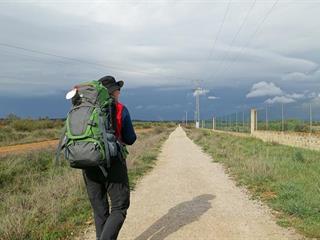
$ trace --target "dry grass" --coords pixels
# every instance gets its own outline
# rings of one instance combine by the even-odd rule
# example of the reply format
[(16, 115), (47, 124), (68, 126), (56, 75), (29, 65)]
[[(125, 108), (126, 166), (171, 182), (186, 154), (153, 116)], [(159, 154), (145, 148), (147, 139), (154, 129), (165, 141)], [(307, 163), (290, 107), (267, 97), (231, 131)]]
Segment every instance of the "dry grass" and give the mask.
[(21, 119), (15, 119), (3, 121), (0, 127), (0, 146), (4, 146), (25, 143), (35, 142), (47, 140), (55, 139), (59, 138), (61, 133), (61, 129), (63, 125), (63, 121), (59, 120), (43, 120)]
[[(12, 119), (0, 120), (0, 146), (4, 146), (20, 144), (27, 143), (38, 142), (46, 140), (59, 139), (62, 133), (61, 129), (65, 123), (61, 120), (56, 120), (44, 119), (40, 120), (26, 119), (22, 119), (14, 118)], [(148, 131), (152, 130), (156, 127), (162, 128), (166, 127), (171, 128), (175, 126), (175, 123), (169, 122), (134, 122), (134, 126), (137, 132), (144, 131)]]
[[(81, 171), (72, 169), (64, 161), (61, 167), (55, 168), (52, 163), (54, 155), (54, 151), (50, 150), (43, 150), (19, 155), (7, 155), (0, 158), (0, 239), (4, 240), (37, 239), (71, 239), (73, 235), (81, 230), (91, 217), (91, 210), (82, 178)], [(162, 142), (169, 134), (172, 128), (164, 126), (154, 128), (150, 131), (139, 134), (137, 142), (129, 148), (129, 153), (128, 161), (131, 168), (129, 172), (130, 181), (133, 188), (136, 182), (146, 171), (150, 169), (158, 153)]]

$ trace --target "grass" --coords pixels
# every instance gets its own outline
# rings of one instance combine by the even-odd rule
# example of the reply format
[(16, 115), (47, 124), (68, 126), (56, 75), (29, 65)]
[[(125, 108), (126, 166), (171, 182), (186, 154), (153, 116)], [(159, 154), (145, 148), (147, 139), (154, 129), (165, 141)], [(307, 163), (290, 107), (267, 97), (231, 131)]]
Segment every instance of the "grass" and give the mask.
[(54, 150), (47, 150), (45, 151), (33, 152), (21, 155), (12, 155), (4, 157), (0, 159), (0, 188), (1, 192), (0, 215), (0, 239), (57, 239), (68, 234), (71, 226), (76, 230), (79, 222), (84, 221), (89, 217), (89, 212), (90, 208), (85, 198), (85, 194), (84, 188), (81, 183), (81, 176), (78, 171), (72, 171), (63, 161), (63, 166), (57, 169), (53, 167), (52, 162), (54, 154)]
[[(291, 119), (285, 119), (283, 126), (283, 131), (296, 132), (310, 132), (310, 129), (309, 121), (305, 120)], [(270, 120), (272, 121), (268, 121), (268, 127), (266, 126), (266, 122), (264, 121), (258, 121), (258, 129), (261, 130), (278, 131), (282, 131), (282, 121), (280, 120)], [(313, 125), (319, 125), (319, 122), (315, 122), (314, 120)], [(311, 129), (313, 131), (311, 132), (316, 132), (315, 129)]]
[(221, 133), (215, 133), (209, 130), (203, 129), (186, 129), (188, 136), (201, 146), (205, 152), (209, 153), (213, 157), (214, 161), (223, 163), (227, 171), (236, 181), (240, 185), (246, 186), (251, 192), (253, 198), (258, 198), (265, 202), (277, 212), (278, 223), (283, 226), (291, 226), (297, 229), (301, 233), (308, 237), (320, 238), (320, 159), (318, 151), (309, 150), (282, 145), (274, 143), (266, 143), (258, 139), (252, 138), (244, 138)]
[[(80, 170), (76, 170), (69, 167), (66, 161), (62, 161), (62, 166), (58, 168), (54, 167), (52, 161), (54, 154), (54, 150), (43, 150), (17, 155), (9, 155), (0, 157), (0, 239), (5, 240), (16, 240), (20, 239), (29, 240), (46, 239), (44, 240), (71, 239), (77, 233), (81, 232), (85, 227), (88, 220), (92, 219), (92, 212), (87, 195)], [(131, 187), (133, 188), (138, 180), (145, 173), (152, 168), (162, 143), (167, 137), (172, 129), (164, 125), (161, 127), (154, 127), (152, 131), (144, 132), (138, 135), (138, 140), (134, 145), (129, 147), (130, 153), (128, 157), (129, 175)]]
[(39, 120), (27, 119), (8, 119), (0, 121), (0, 146), (4, 146), (16, 144), (26, 143), (46, 140), (59, 138), (61, 134), (61, 129), (64, 124), (62, 120), (55, 120), (43, 119)]
[[(36, 142), (47, 140), (56, 139), (60, 138), (62, 132), (61, 128), (65, 125), (63, 120), (39, 119), (21, 119), (17, 117), (11, 117), (0, 121), (0, 146), (5, 146), (25, 143)], [(175, 123), (171, 122), (134, 122), (134, 126), (136, 130), (145, 129), (151, 129), (157, 127), (161, 128), (166, 127), (171, 128), (175, 126)]]

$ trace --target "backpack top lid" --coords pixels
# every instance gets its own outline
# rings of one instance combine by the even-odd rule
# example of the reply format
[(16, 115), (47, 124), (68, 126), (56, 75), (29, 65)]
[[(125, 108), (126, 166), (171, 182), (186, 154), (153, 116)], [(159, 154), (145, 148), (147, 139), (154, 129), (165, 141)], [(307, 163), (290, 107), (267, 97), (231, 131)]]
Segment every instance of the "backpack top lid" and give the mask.
[(74, 89), (76, 89), (76, 93), (75, 94), (72, 98), (72, 102), (73, 106), (76, 106), (84, 104), (88, 104), (102, 108), (106, 107), (109, 103), (111, 103), (112, 99), (109, 94), (107, 88), (103, 86), (101, 82), (94, 80), (94, 81), (82, 83), (75, 86)]

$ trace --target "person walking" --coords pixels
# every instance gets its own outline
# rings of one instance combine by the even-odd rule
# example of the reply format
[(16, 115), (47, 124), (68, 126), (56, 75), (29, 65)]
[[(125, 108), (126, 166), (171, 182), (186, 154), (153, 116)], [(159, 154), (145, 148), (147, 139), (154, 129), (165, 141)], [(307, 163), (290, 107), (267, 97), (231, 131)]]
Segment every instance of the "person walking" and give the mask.
[[(117, 158), (112, 160), (111, 166), (107, 171), (109, 176), (105, 177), (99, 167), (93, 167), (82, 170), (85, 183), (89, 199), (93, 210), (96, 233), (96, 240), (116, 240), (120, 230), (125, 220), (130, 203), (130, 190), (126, 162), (126, 160), (121, 153)], [(108, 89), (109, 94), (114, 98), (115, 104), (113, 113), (114, 117), (112, 122), (115, 127), (115, 134), (119, 142), (124, 145), (131, 145), (136, 141), (137, 137), (134, 130), (129, 112), (127, 108), (123, 104), (119, 102), (120, 90), (124, 86), (124, 81), (116, 81), (113, 76), (106, 76), (98, 80)], [(108, 195), (111, 202), (111, 210), (108, 199)]]

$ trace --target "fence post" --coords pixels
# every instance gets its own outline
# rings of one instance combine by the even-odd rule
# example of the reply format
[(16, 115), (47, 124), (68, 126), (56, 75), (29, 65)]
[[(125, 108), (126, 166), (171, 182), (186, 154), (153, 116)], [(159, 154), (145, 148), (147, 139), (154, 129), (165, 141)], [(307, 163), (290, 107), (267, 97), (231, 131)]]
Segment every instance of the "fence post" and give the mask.
[(251, 109), (251, 131), (250, 131), (252, 135), (257, 129), (257, 110), (255, 109)]
[(244, 112), (242, 112), (242, 127), (244, 132), (244, 126), (245, 124), (244, 125), (245, 120), (243, 119), (245, 119), (244, 114)]
[(238, 125), (238, 113), (236, 111), (236, 131), (239, 132)]
[(282, 108), (281, 109), (282, 113), (281, 111), (282, 117), (282, 128), (281, 126), (282, 130), (283, 133), (284, 129), (284, 105), (282, 102), (282, 106), (281, 104)]
[(266, 104), (265, 116), (266, 118), (266, 129), (264, 130), (268, 130), (268, 104)]
[(312, 106), (310, 102), (309, 111), (309, 126), (310, 124), (309, 128), (309, 132), (311, 135), (312, 131)]
[(214, 132), (215, 129), (215, 118), (213, 116), (212, 121), (212, 128)]

